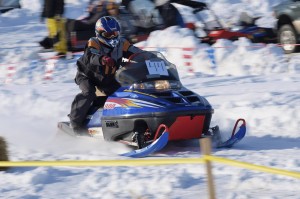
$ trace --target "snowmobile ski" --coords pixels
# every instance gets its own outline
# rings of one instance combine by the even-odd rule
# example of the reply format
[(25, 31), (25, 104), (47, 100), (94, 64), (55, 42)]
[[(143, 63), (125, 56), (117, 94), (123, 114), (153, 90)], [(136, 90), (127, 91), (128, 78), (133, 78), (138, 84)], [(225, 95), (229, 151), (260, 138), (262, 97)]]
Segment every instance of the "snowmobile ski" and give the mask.
[[(217, 148), (230, 148), (234, 145), (236, 144), (244, 138), (246, 133), (246, 123), (244, 119), (238, 119), (236, 122), (236, 123), (233, 130), (232, 135), (227, 141), (223, 142), (221, 142), (217, 143)], [(239, 130), (235, 133), (234, 133), (236, 129), (237, 125), (241, 120), (243, 123), (239, 128)]]
[(140, 158), (148, 156), (153, 153), (158, 151), (165, 147), (168, 142), (169, 133), (168, 132), (164, 132), (161, 136), (152, 143), (146, 147), (141, 149), (139, 149), (129, 152), (122, 154), (119, 155), (129, 157), (136, 158)]

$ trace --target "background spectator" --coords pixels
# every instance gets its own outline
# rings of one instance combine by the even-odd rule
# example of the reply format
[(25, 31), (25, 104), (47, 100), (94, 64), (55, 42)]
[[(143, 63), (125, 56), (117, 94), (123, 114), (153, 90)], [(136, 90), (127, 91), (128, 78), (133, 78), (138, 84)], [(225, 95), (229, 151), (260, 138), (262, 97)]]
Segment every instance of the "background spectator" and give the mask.
[(39, 42), (41, 46), (42, 46), (47, 49), (54, 48), (54, 50), (58, 52), (58, 55), (66, 55), (67, 51), (67, 48), (65, 38), (66, 38), (65, 31), (65, 19), (63, 19), (64, 9), (64, 4), (65, 6), (64, 0), (45, 0), (44, 3), (43, 10), (41, 15), (42, 21), (45, 17), (46, 19), (46, 23), (48, 30), (48, 36), (43, 40)]

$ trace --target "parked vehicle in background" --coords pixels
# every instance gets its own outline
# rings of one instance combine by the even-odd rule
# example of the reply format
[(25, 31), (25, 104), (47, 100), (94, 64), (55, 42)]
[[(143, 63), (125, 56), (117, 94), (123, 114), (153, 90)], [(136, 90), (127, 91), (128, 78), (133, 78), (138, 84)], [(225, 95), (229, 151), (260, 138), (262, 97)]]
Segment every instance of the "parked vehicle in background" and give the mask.
[(278, 19), (277, 24), (277, 33), (278, 43), (282, 44), (283, 50), (287, 53), (292, 53), (298, 51), (300, 48), (299, 46), (300, 42), (300, 0), (289, 0), (283, 2), (275, 7), (274, 8), (274, 13), (276, 18)]
[(200, 41), (211, 45), (215, 43), (219, 39), (226, 39), (234, 41), (241, 37), (245, 37), (249, 39), (254, 43), (276, 43), (276, 35), (273, 28), (260, 27), (255, 24), (256, 20), (260, 17), (253, 18), (246, 13), (241, 13), (239, 23), (234, 26), (236, 27), (225, 27), (221, 22), (215, 13), (211, 10), (207, 4), (199, 1), (187, 0), (172, 0), (172, 2), (191, 8), (194, 15), (196, 19), (194, 23), (189, 24), (191, 29), (195, 31), (195, 36), (202, 40)]
[(20, 4), (19, 0), (0, 0), (0, 13), (2, 13), (6, 12), (15, 8), (20, 8)]

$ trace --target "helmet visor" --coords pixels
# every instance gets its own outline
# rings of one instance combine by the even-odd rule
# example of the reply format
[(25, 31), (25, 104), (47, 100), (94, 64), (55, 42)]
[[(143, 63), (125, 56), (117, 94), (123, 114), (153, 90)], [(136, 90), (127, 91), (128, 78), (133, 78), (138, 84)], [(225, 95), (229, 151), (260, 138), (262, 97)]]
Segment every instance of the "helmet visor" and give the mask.
[(112, 39), (118, 37), (119, 36), (119, 32), (117, 31), (113, 31), (115, 32), (103, 32), (102, 31), (101, 36), (108, 39)]

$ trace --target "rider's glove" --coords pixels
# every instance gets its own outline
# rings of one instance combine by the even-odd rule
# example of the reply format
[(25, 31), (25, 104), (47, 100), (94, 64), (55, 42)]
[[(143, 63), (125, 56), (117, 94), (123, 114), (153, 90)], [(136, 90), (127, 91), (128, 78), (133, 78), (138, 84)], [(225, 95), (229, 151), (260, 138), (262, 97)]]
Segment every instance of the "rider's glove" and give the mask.
[(115, 66), (115, 62), (114, 59), (108, 56), (103, 56), (101, 60), (102, 65), (104, 65), (112, 68)]

